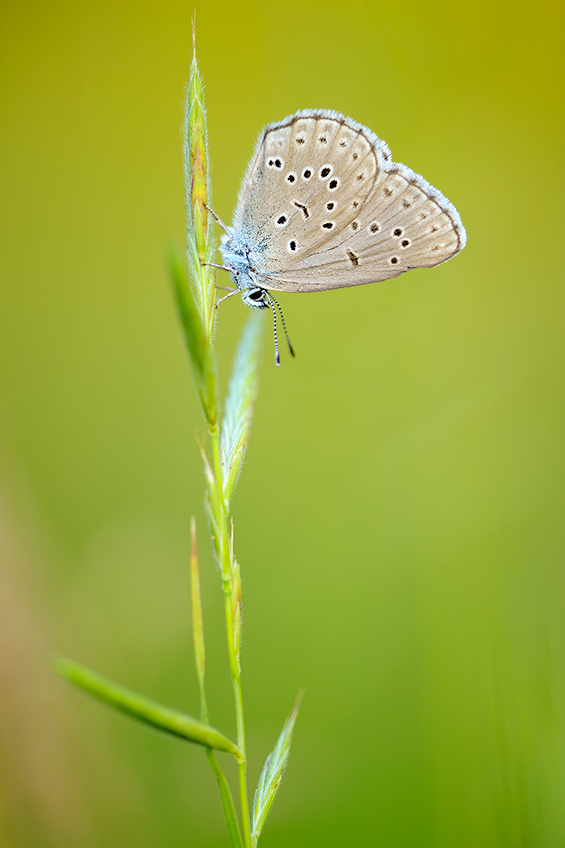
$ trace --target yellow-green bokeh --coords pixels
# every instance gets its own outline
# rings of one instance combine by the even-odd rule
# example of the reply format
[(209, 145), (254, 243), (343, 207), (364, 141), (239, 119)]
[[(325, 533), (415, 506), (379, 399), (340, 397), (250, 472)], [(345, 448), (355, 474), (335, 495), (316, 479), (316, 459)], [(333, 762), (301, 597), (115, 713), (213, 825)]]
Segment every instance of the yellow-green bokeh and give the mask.
[[(287, 776), (262, 839), (264, 846), (385, 846), (389, 848), (558, 848), (565, 844), (564, 643), (564, 486), (563, 9), (560, 3), (450, 3), (216, 2), (196, 6), (199, 58), (206, 85), (214, 209), (228, 221), (255, 138), (263, 125), (302, 108), (333, 108), (349, 114), (387, 140), (395, 158), (422, 173), (455, 203), (468, 230), (468, 248), (449, 264), (357, 290), (280, 297), (298, 358), (274, 369), (271, 333), (266, 331), (260, 391), (248, 457), (233, 503), (244, 596), (243, 660), (252, 784), (301, 686), (306, 688)], [(217, 789), (201, 751), (150, 733), (65, 687), (45, 669), (42, 656), (53, 648), (174, 707), (198, 711), (197, 683), (190, 652), (188, 587), (189, 515), (196, 513), (201, 550), (211, 721), (233, 734), (233, 715), (221, 620), (222, 604), (202, 510), (203, 478), (195, 438), (204, 431), (166, 275), (166, 244), (184, 239), (181, 118), (191, 52), (191, 7), (183, 3), (24, 2), (3, 7), (0, 50), (1, 81), (0, 538), (1, 839), (11, 848), (225, 846)], [(223, 380), (247, 310), (235, 298), (222, 305), (217, 338)]]

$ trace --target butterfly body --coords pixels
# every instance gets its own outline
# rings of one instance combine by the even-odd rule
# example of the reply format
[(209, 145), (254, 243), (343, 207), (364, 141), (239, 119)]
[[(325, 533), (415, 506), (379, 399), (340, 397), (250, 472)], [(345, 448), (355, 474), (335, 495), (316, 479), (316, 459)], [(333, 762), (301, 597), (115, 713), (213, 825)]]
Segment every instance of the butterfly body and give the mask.
[(262, 284), (265, 278), (257, 272), (255, 267), (257, 263), (249, 246), (242, 242), (234, 228), (227, 228), (227, 233), (221, 238), (221, 251), (225, 266), (229, 271), (233, 281), (245, 304), (253, 308), (269, 308), (270, 305), (265, 294), (266, 286)]

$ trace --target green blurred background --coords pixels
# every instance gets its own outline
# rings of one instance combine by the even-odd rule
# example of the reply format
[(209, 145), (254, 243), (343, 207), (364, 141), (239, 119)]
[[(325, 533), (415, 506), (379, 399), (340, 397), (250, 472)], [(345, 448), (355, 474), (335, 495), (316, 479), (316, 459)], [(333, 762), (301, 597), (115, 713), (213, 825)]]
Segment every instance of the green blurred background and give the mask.
[[(563, 7), (562, 3), (431, 3), (209, 2), (196, 6), (199, 56), (206, 86), (215, 210), (228, 221), (256, 136), (264, 124), (306, 107), (338, 109), (386, 139), (395, 158), (422, 173), (455, 203), (468, 230), (468, 248), (448, 265), (355, 290), (280, 297), (298, 357), (274, 368), (269, 314), (259, 396), (246, 465), (234, 501), (237, 548), (243, 571), (244, 617), (243, 657), (252, 786), (301, 685), (307, 687), (288, 772), (262, 839), (264, 847), (345, 846), (428, 847), (565, 846), (564, 641), (564, 542)], [(147, 731), (74, 691), (45, 668), (45, 655), (55, 649), (172, 706), (198, 712), (188, 609), (188, 519), (195, 513), (200, 534), (212, 721), (234, 733), (219, 584), (210, 553), (202, 505), (203, 479), (195, 438), (205, 432), (178, 326), (164, 260), (167, 243), (184, 241), (181, 115), (191, 52), (191, 6), (178, 2), (20, 2), (2, 6), (1, 47), (0, 562), (1, 848), (226, 846), (216, 786), (201, 750)], [(224, 380), (247, 310), (234, 298), (222, 306), (216, 343)]]

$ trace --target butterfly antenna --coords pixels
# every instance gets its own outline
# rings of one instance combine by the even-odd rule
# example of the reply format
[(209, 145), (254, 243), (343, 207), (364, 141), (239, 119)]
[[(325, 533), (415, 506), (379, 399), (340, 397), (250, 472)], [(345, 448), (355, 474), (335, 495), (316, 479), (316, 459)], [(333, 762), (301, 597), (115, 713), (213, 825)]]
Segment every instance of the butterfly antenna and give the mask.
[(269, 303), (270, 308), (272, 309), (274, 322), (274, 331), (275, 353), (275, 361), (277, 366), (281, 365), (280, 364), (280, 357), (278, 344), (277, 331), (277, 321), (276, 310), (273, 301), (274, 300), (269, 293), (265, 291), (265, 294)]
[(269, 298), (271, 298), (274, 302), (278, 308), (280, 315), (283, 328), (289, 350), (291, 355), (295, 358), (295, 353), (291, 344), (287, 330), (285, 322), (283, 313), (279, 303), (274, 296), (270, 293), (268, 293)]

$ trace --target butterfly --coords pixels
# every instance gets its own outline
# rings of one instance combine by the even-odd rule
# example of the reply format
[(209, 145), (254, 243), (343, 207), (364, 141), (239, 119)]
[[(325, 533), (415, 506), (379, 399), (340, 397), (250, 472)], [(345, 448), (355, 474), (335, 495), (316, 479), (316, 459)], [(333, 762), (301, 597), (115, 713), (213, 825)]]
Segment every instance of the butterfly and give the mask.
[(224, 231), (220, 248), (224, 264), (215, 266), (228, 271), (236, 287), (227, 297), (239, 292), (247, 307), (273, 309), (276, 364), (280, 364), (276, 327), (278, 307), (290, 351), (294, 356), (280, 307), (272, 292), (311, 292), (366, 284), (395, 277), (413, 268), (433, 267), (454, 257), (466, 244), (466, 232), (454, 206), (421, 176), (402, 164), (393, 162), (389, 147), (369, 129), (337, 112), (328, 110), (301, 110), (277, 123), (268, 124), (261, 134), (240, 190), (233, 226), (227, 227), (212, 213)]

